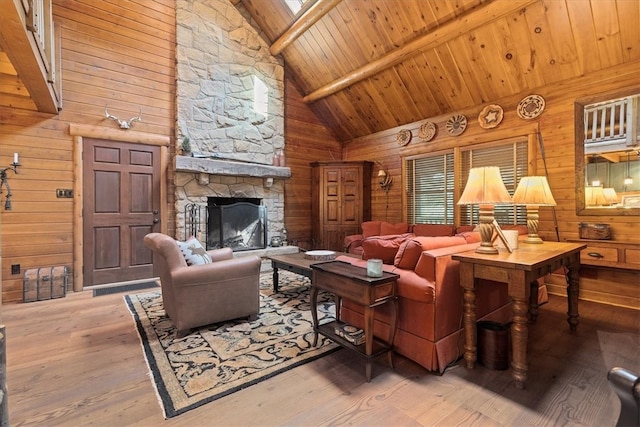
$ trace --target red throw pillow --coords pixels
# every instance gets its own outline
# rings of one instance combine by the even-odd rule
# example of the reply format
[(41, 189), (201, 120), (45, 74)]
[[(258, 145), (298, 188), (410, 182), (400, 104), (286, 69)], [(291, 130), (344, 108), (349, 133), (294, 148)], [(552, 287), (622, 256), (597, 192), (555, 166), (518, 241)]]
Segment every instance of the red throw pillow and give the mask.
[(403, 243), (398, 250), (394, 259), (394, 265), (399, 268), (413, 270), (418, 262), (423, 251), (465, 244), (466, 242), (463, 237), (453, 236), (416, 236)]
[(386, 222), (381, 222), (380, 229), (380, 235), (396, 235), (405, 233), (409, 232), (409, 224), (405, 223), (401, 223), (393, 224)]
[(362, 234), (364, 238), (372, 236), (378, 236), (382, 233), (380, 233), (380, 229), (381, 221), (366, 221), (361, 224), (362, 232)]
[(404, 234), (400, 235), (396, 235), (380, 237), (371, 237), (364, 239), (362, 243), (363, 253), (362, 257), (364, 260), (371, 259), (381, 259), (384, 264), (393, 264), (397, 252), (402, 243), (409, 238), (413, 236), (412, 234)]

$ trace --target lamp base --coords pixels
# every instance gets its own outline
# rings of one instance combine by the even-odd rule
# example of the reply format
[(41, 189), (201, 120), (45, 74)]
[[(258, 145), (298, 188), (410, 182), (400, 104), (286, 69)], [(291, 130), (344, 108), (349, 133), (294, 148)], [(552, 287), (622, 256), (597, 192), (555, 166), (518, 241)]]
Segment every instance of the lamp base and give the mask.
[(484, 246), (481, 242), (481, 246), (477, 247), (475, 251), (476, 253), (487, 254), (497, 254), (499, 253), (498, 249), (490, 244), (488, 245), (490, 246)]
[(528, 237), (523, 241), (524, 243), (533, 244), (542, 244), (543, 242), (543, 240), (537, 235), (528, 235)]

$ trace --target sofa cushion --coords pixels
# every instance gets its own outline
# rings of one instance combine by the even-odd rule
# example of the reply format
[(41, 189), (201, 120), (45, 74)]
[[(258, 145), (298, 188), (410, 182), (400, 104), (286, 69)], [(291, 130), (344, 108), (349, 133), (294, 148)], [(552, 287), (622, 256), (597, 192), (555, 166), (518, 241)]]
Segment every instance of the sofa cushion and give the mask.
[(394, 235), (401, 234), (409, 232), (409, 224), (405, 223), (399, 223), (393, 224), (383, 221), (380, 225), (380, 235)]
[(362, 234), (364, 238), (372, 236), (378, 236), (381, 234), (380, 231), (381, 221), (366, 221), (361, 224), (362, 232)]
[(453, 236), (456, 228), (452, 225), (444, 224), (414, 224), (412, 230), (413, 234), (417, 236)]
[(212, 258), (196, 237), (191, 236), (184, 242), (180, 241), (176, 241), (181, 251), (185, 258), (187, 265), (191, 266), (195, 265), (199, 265), (208, 264), (212, 262)]
[(409, 233), (401, 234), (369, 237), (364, 239), (362, 243), (363, 252), (362, 257), (363, 260), (374, 259), (381, 259), (384, 264), (393, 264), (397, 251), (402, 243), (413, 235)]
[(441, 236), (437, 237), (421, 236), (417, 236), (406, 240), (399, 248), (394, 259), (394, 265), (399, 268), (413, 270), (415, 267), (423, 251), (445, 247), (454, 246), (467, 243), (463, 237), (455, 236)]

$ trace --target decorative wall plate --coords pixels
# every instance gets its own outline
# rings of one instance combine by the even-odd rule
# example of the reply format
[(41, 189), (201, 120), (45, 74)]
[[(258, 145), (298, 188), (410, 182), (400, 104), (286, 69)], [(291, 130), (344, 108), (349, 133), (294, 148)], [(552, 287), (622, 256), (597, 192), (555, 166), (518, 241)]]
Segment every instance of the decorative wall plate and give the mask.
[(453, 136), (457, 136), (461, 134), (466, 130), (467, 124), (467, 118), (463, 115), (453, 115), (446, 123), (446, 127), (449, 134)]
[(543, 111), (545, 107), (545, 101), (543, 97), (539, 95), (529, 95), (521, 100), (517, 107), (517, 113), (520, 118), (525, 119), (532, 119), (538, 117)]
[(418, 136), (423, 140), (427, 142), (433, 139), (436, 133), (436, 127), (434, 123), (432, 122), (427, 122), (420, 126)]
[(489, 129), (497, 127), (503, 119), (504, 114), (501, 106), (496, 104), (492, 104), (484, 107), (481, 111), (478, 116), (478, 121), (480, 125), (483, 129)]
[(412, 135), (411, 131), (407, 129), (401, 129), (397, 135), (397, 143), (402, 146), (406, 145), (411, 141)]

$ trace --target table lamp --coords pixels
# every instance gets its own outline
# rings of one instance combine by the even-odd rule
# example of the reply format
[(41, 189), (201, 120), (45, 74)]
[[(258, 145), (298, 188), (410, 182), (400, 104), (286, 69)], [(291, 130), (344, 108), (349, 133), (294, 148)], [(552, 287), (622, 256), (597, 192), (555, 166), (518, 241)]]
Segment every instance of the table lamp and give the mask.
[(523, 243), (536, 244), (544, 243), (538, 234), (539, 222), (539, 206), (557, 206), (545, 176), (528, 176), (521, 179), (514, 193), (513, 200), (516, 205), (525, 205), (527, 209), (527, 218), (528, 236)]
[(609, 205), (614, 205), (618, 204), (618, 197), (616, 192), (614, 188), (604, 188), (603, 190), (605, 197), (607, 200)]
[(608, 204), (608, 202), (604, 192), (604, 189), (600, 186), (585, 186), (585, 202), (586, 206), (602, 206)]
[(477, 253), (491, 254), (497, 254), (498, 250), (492, 244), (492, 237), (494, 229), (494, 204), (504, 204), (513, 202), (501, 178), (499, 167), (480, 167), (470, 169), (468, 180), (463, 192), (457, 203), (459, 205), (479, 204), (479, 229), (481, 237), (481, 244), (476, 250)]

